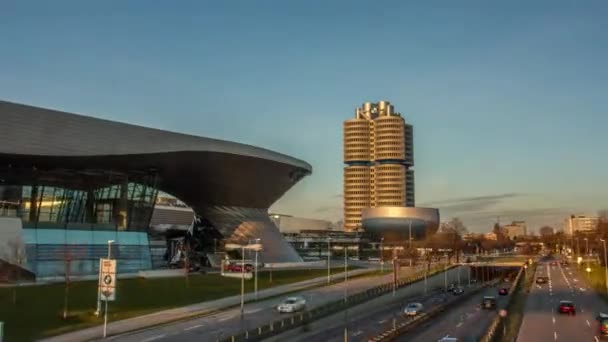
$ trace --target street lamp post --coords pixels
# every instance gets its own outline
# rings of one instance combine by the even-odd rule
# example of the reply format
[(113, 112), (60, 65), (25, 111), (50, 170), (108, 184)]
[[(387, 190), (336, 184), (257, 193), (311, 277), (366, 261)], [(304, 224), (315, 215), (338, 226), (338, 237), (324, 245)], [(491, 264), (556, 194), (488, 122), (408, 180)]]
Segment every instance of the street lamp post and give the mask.
[(601, 242), (602, 240), (604, 251), (604, 259), (605, 277), (605, 284), (607, 293), (608, 295), (608, 259), (606, 247), (606, 240), (604, 239), (600, 239)]
[(585, 255), (588, 256), (589, 256), (589, 249), (588, 238), (584, 238), (586, 245)]
[[(255, 299), (257, 302), (258, 298), (258, 259), (259, 249), (255, 249), (255, 281), (254, 285)], [(259, 238), (255, 238), (256, 244), (260, 244), (261, 239)]]
[(225, 247), (227, 250), (241, 249), (241, 254), (242, 258), (241, 262), (241, 292), (240, 311), (242, 317), (244, 314), (244, 290), (245, 268), (245, 250), (252, 250), (259, 251), (263, 248), (261, 244), (251, 244), (241, 245), (231, 243), (233, 244), (226, 244)]
[(330, 265), (331, 259), (331, 237), (328, 237), (327, 240), (328, 253), (327, 260), (327, 284), (330, 284), (331, 282), (331, 269)]
[(410, 256), (410, 268), (412, 265), (412, 257), (413, 259), (412, 250), (412, 223), (410, 219), (409, 222), (409, 247), (408, 245)]
[(381, 273), (385, 272), (384, 271), (384, 267), (383, 252), (383, 245), (384, 237), (382, 237), (380, 241), (380, 257), (381, 269)]

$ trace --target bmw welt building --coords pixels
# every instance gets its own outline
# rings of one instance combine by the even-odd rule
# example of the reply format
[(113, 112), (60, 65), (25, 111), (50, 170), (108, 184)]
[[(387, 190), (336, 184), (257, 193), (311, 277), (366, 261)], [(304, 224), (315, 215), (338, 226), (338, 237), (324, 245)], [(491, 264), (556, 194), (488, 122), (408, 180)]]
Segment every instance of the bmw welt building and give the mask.
[(93, 274), (97, 272), (99, 258), (107, 255), (109, 240), (113, 240), (112, 256), (118, 259), (119, 272), (132, 272), (151, 268), (148, 230), (159, 190), (172, 195), (194, 209), (203, 237), (198, 244), (214, 245), (214, 241), (205, 241), (204, 236), (213, 236), (215, 240), (243, 243), (259, 238), (264, 248), (260, 256), (263, 262), (298, 262), (302, 259), (283, 238), (268, 216), (268, 207), (313, 169), (304, 161), (268, 150), (238, 143), (165, 131), (8, 102), (0, 101), (0, 251), (0, 259), (14, 259), (9, 238), (22, 241), (25, 260), (16, 260), (40, 277), (63, 274), (68, 260), (72, 274)]

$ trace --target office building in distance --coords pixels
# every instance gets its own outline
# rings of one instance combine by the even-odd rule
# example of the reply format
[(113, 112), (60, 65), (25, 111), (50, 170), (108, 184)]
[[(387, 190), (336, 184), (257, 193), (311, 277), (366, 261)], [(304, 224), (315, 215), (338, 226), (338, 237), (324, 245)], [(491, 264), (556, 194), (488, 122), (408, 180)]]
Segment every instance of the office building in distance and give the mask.
[[(150, 227), (162, 236), (163, 231), (181, 229), (191, 220), (188, 237), (201, 256), (214, 250), (218, 242), (246, 243), (259, 237), (264, 248), (260, 255), (263, 262), (298, 262), (303, 260), (284, 239), (268, 215), (268, 208), (296, 183), (313, 170), (308, 163), (286, 155), (248, 145), (148, 128), (14, 103), (0, 101), (0, 240), (0, 247), (23, 242), (26, 268), (42, 277), (64, 274), (68, 259), (72, 274), (96, 274), (98, 267), (98, 258), (107, 256), (108, 240), (113, 240), (112, 254), (118, 261), (118, 272), (133, 272), (151, 268)], [(175, 203), (159, 203), (159, 190), (180, 200)], [(14, 259), (9, 255), (1, 255), (0, 259)], [(167, 222), (167, 214), (175, 221)]]

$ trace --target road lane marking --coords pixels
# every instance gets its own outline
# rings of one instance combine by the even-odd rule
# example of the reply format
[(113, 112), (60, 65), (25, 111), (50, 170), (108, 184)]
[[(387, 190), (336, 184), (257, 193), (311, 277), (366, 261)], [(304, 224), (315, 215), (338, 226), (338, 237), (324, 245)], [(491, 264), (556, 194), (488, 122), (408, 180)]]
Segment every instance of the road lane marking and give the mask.
[(599, 340), (597, 336), (594, 336), (595, 341), (598, 342), (599, 342)]
[(553, 324), (555, 324), (556, 320), (554, 316), (552, 318)]
[(142, 340), (142, 342), (148, 342), (160, 339), (165, 337), (166, 336), (165, 334), (161, 334), (161, 335), (152, 336), (152, 337)]
[(202, 324), (198, 324), (198, 325), (191, 326), (183, 329), (185, 331), (187, 331), (202, 327), (203, 326)]
[(586, 320), (587, 325), (590, 327), (591, 327), (591, 325), (589, 321), (590, 320)]
[(362, 334), (364, 332), (360, 330), (357, 331), (352, 334), (352, 336), (357, 336)]
[(462, 326), (463, 324), (463, 322), (459, 322), (456, 326), (456, 328), (458, 328)]
[(377, 322), (380, 324), (383, 324), (389, 320), (387, 319), (385, 319)]
[(557, 337), (557, 332), (554, 331), (554, 340), (557, 340), (558, 336)]

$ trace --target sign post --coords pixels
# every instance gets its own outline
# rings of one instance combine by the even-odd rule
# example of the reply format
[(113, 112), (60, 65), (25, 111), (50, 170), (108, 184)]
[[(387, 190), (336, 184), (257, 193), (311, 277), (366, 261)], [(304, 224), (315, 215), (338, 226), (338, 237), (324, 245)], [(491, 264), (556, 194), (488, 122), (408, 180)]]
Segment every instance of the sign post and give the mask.
[(107, 325), (108, 303), (110, 301), (115, 301), (116, 279), (116, 260), (108, 259), (100, 259), (101, 269), (100, 267), (100, 272), (99, 291), (101, 300), (105, 300), (104, 322), (103, 337), (106, 338), (107, 334)]
[(0, 342), (1, 342), (5, 339), (3, 339), (4, 335), (4, 322), (0, 321)]

